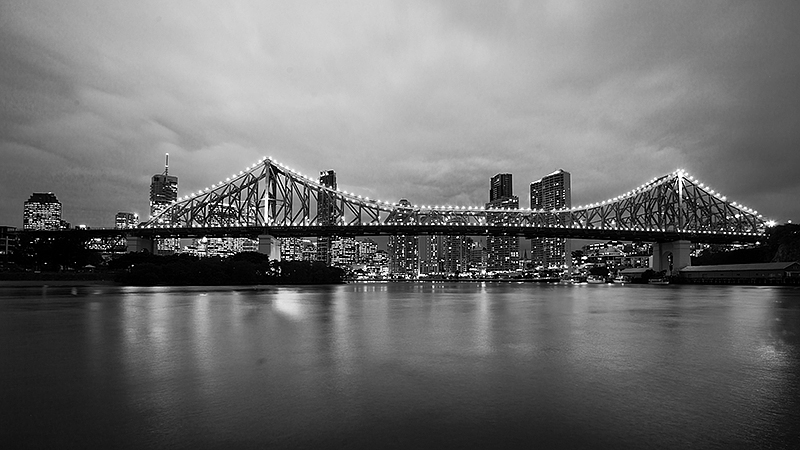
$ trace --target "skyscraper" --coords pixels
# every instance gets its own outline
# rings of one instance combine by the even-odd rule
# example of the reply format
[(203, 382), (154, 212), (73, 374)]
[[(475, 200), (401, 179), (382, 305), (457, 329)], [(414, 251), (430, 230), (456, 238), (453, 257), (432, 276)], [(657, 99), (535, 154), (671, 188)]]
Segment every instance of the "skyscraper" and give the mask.
[(490, 179), (490, 185), (489, 196), (490, 202), (499, 199), (509, 198), (513, 197), (513, 193), (512, 174), (508, 173), (503, 173), (496, 175)]
[[(517, 269), (519, 264), (519, 245), (517, 236), (489, 236), (487, 240), (488, 259), (486, 268), (491, 271), (513, 271)], [(512, 174), (506, 173), (496, 175), (490, 179), (489, 201), (486, 205), (486, 209), (519, 209), (519, 198), (513, 194)], [(502, 214), (492, 216), (490, 220), (493, 225), (502, 225)]]
[(420, 273), (435, 275), (449, 275), (466, 272), (470, 269), (471, 263), (471, 250), (473, 246), (473, 242), (472, 238), (461, 235), (429, 235), (420, 244), (419, 254), (420, 256)]
[[(335, 203), (334, 197), (327, 191), (321, 189), (319, 194), (318, 207), (318, 218), (319, 224), (323, 226), (336, 224), (339, 215)], [(331, 243), (337, 238), (332, 236), (319, 236), (317, 239), (317, 260), (325, 263), (331, 265)], [(324, 186), (336, 190), (337, 184), (336, 174), (334, 170), (320, 171), (319, 183)]]
[[(150, 188), (150, 219), (156, 217), (169, 207), (178, 198), (178, 177), (168, 175), (169, 163), (169, 154), (165, 154), (165, 171), (161, 174), (156, 174), (152, 176)], [(172, 238), (166, 238), (156, 240), (157, 249), (159, 253), (172, 253), (180, 250), (181, 246), (180, 239)], [(158, 223), (164, 225), (172, 225), (172, 218), (168, 217), (159, 217)]]
[[(169, 155), (167, 152), (165, 163), (165, 171), (161, 174), (156, 174), (152, 176), (150, 188), (150, 218), (155, 217), (177, 200), (178, 186), (178, 177), (168, 175), (169, 161)], [(162, 218), (160, 222), (168, 223), (170, 218)]]
[[(392, 275), (403, 278), (409, 278), (413, 279), (419, 277), (419, 250), (418, 237), (413, 235), (391, 235), (388, 240), (389, 266), (389, 270)], [(406, 199), (400, 199), (399, 206), (410, 207), (410, 202)]]
[[(536, 209), (550, 210), (567, 208), (571, 207), (571, 176), (569, 172), (560, 169), (530, 184), (530, 195), (531, 209)], [(567, 253), (567, 240), (560, 238), (537, 238), (531, 240), (531, 259), (534, 266), (546, 269), (563, 270), (571, 266), (571, 257)]]
[(62, 205), (51, 191), (47, 193), (33, 193), (29, 199), (24, 203), (23, 220), (23, 229), (28, 230), (57, 230), (61, 228)]

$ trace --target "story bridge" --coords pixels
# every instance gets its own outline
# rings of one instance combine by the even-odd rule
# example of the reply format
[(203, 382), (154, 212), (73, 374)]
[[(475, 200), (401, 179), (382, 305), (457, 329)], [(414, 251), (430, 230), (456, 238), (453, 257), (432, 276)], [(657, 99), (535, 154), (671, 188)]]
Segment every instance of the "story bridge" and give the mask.
[(180, 237), (260, 237), (260, 250), (275, 255), (276, 247), (272, 237), (411, 235), (428, 235), (433, 234), (478, 236), (498, 235), (530, 238), (545, 237), (608, 240), (635, 240), (655, 243), (654, 269), (659, 270), (670, 254), (678, 268), (689, 264), (689, 247), (691, 243), (750, 243), (765, 240), (767, 222), (757, 211), (727, 199), (682, 170), (661, 176), (616, 197), (588, 205), (552, 210), (512, 209), (495, 209), (478, 206), (424, 205), (373, 199), (327, 186), (268, 157), (263, 157), (256, 163), (222, 181), (178, 199), (161, 213), (134, 229), (118, 230), (86, 230), (87, 236), (114, 236), (124, 232), (128, 237), (130, 252), (146, 248), (153, 250), (153, 240)]

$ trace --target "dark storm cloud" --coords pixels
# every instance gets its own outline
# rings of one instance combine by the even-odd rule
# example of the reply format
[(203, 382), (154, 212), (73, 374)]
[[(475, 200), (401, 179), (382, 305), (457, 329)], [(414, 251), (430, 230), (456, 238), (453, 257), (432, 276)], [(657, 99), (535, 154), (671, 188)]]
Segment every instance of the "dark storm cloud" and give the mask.
[(149, 176), (162, 170), (164, 152), (171, 153), (171, 173), (179, 175), (182, 194), (216, 183), (267, 154), (308, 174), (334, 168), (344, 189), (387, 200), (404, 197), (418, 204), (481, 204), (486, 202), (488, 179), (497, 172), (512, 172), (522, 206), (527, 206), (527, 184), (561, 167), (573, 173), (573, 203), (595, 202), (622, 193), (649, 179), (682, 167), (731, 198), (779, 219), (797, 218), (800, 168), (798, 91), (800, 38), (793, 23), (800, 10), (794, 2), (644, 2), (640, 1), (446, 2), (124, 2), (65, 0), (3, 3), (0, 7), (0, 151), (3, 157), (0, 209), (3, 224), (20, 225), (22, 202), (34, 191), (54, 191), (65, 205), (65, 217), (72, 222), (108, 226), (117, 210), (146, 211)]

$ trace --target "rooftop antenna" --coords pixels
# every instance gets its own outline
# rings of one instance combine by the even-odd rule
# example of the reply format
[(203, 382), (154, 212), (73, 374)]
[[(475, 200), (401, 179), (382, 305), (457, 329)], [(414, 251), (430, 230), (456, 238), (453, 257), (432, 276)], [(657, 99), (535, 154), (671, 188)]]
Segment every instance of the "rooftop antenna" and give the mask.
[(164, 174), (165, 176), (168, 175), (169, 159), (169, 153), (166, 153), (165, 168)]

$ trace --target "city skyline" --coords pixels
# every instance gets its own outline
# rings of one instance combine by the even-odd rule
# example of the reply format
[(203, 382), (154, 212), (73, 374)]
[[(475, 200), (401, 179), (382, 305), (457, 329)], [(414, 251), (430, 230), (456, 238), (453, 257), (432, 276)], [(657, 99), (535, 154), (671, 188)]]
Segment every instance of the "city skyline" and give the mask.
[(244, 6), (143, 3), (120, 5), (54, 2), (18, 3), (0, 5), (2, 48), (0, 52), (0, 152), (4, 161), (0, 173), (0, 225), (22, 227), (21, 206), (32, 192), (55, 192), (62, 202), (65, 221), (111, 228), (116, 211), (132, 211), (147, 216), (147, 199), (142, 197), (165, 152), (169, 153), (183, 192), (197, 191), (267, 155), (309, 174), (330, 166), (340, 175), (342, 189), (374, 198), (407, 198), (418, 204), (484, 204), (486, 179), (497, 173), (514, 173), (516, 192), (524, 192), (528, 183), (560, 166), (575, 175), (573, 205), (604, 200), (681, 167), (731, 198), (781, 222), (800, 217), (798, 166), (800, 107), (800, 63), (792, 55), (800, 43), (793, 21), (800, 9), (794, 2), (695, 5), (658, 2), (557, 2), (545, 4), (373, 3), (355, 6), (314, 3)]

